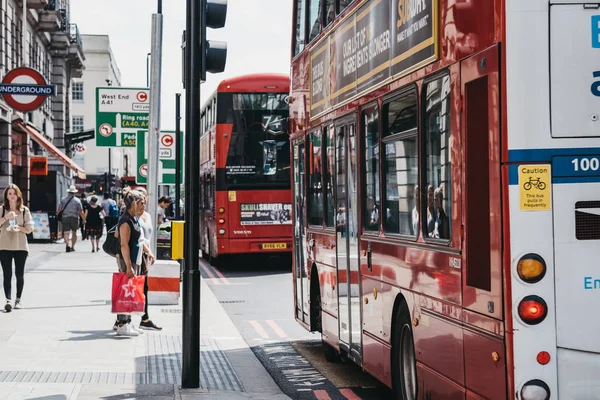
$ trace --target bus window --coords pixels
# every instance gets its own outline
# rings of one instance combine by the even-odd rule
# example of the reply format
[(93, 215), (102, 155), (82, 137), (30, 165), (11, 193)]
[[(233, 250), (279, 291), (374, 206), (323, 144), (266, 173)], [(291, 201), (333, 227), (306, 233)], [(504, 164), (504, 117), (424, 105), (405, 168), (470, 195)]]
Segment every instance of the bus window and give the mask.
[(298, 55), (304, 50), (305, 44), (305, 27), (306, 5), (305, 0), (296, 0), (295, 4), (296, 6), (296, 15), (295, 13), (296, 21), (296, 27), (294, 41), (294, 56)]
[(335, 214), (336, 216), (334, 193), (334, 178), (335, 158), (334, 135), (334, 130), (333, 126), (324, 128), (323, 138), (325, 142), (325, 146), (326, 156), (322, 158), (325, 164), (323, 168), (325, 175), (324, 183), (325, 187), (325, 199), (326, 226), (330, 228), (335, 227)]
[(380, 173), (379, 168), (379, 116), (378, 107), (374, 106), (362, 112), (362, 123), (364, 142), (365, 160), (364, 191), (365, 195), (363, 205), (363, 225), (365, 230), (370, 231), (379, 231), (380, 221), (380, 204), (379, 177)]
[(283, 189), (289, 188), (290, 182), (289, 134), (287, 128), (287, 120), (289, 113), (287, 101), (288, 93), (240, 93), (231, 95), (233, 106), (231, 116), (233, 124), (225, 172), (227, 184), (231, 187), (251, 186), (256, 189), (277, 187)]
[(309, 18), (308, 25), (309, 33), (308, 44), (319, 35), (321, 31), (321, 14), (322, 8), (321, 4), (322, 0), (308, 0), (308, 10)]
[(335, 18), (335, 0), (324, 0), (324, 5), (323, 3), (324, 11), (324, 17), (323, 26), (327, 26), (332, 23)]
[(418, 176), (417, 116), (417, 96), (415, 91), (411, 91), (385, 104), (383, 114), (385, 118), (383, 136), (383, 145), (385, 149), (384, 178), (384, 191), (385, 233), (418, 236), (419, 226), (418, 196), (417, 192)]
[(323, 220), (323, 207), (322, 168), (321, 163), (322, 157), (321, 134), (319, 130), (310, 133), (309, 137), (308, 166), (309, 170), (307, 175), (308, 179), (308, 221), (310, 225), (315, 225), (322, 226)]
[(338, 13), (339, 13), (343, 12), (346, 7), (351, 4), (354, 0), (338, 0)]
[(424, 93), (424, 124), (423, 128), (424, 160), (426, 171), (425, 191), (426, 197), (426, 222), (424, 219), (424, 233), (426, 238), (433, 238), (449, 240), (451, 226), (450, 222), (451, 210), (449, 209), (451, 202), (451, 163), (450, 140), (450, 77), (447, 75), (425, 84)]

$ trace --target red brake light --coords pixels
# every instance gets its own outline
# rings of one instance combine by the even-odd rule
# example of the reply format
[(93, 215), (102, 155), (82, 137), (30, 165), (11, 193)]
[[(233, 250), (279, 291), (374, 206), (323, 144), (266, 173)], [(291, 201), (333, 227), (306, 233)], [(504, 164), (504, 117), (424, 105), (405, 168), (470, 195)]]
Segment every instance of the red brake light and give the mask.
[(520, 303), (518, 309), (518, 313), (520, 317), (526, 324), (531, 325), (536, 325), (542, 322), (545, 318), (547, 314), (547, 306), (544, 300), (537, 296), (532, 295), (524, 298)]

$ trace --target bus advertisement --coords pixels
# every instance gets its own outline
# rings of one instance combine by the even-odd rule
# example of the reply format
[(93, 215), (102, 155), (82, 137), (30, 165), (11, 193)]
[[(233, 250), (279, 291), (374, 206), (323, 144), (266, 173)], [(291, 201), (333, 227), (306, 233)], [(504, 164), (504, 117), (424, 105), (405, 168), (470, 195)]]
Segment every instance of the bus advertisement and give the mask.
[(399, 399), (597, 399), (600, 370), (599, 321), (587, 312), (600, 306), (600, 279), (594, 261), (600, 259), (600, 71), (600, 7), (597, 1), (521, 0), (294, 0), (290, 113), (290, 136), (292, 160), (294, 242), (293, 254), (295, 319), (309, 331), (321, 332), (327, 358), (349, 358), (392, 389)]
[(201, 120), (202, 131), (201, 142), (201, 249), (204, 256), (214, 262), (218, 261), (218, 257), (229, 254), (263, 253), (274, 254), (291, 253), (292, 242), (289, 135), (289, 76), (273, 74), (254, 74), (223, 80), (202, 109)]

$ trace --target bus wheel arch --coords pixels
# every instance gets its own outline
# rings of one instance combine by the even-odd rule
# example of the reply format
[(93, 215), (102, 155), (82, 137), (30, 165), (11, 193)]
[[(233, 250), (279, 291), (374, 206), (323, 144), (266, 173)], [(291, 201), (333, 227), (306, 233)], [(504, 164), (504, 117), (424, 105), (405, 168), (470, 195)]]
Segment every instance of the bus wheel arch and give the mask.
[(410, 313), (406, 299), (402, 294), (398, 294), (395, 300), (393, 309), (392, 332), (391, 342), (392, 346), (391, 358), (392, 380), (392, 385), (397, 400), (413, 400), (417, 399), (418, 393), (418, 384), (416, 366), (416, 357), (412, 324)]

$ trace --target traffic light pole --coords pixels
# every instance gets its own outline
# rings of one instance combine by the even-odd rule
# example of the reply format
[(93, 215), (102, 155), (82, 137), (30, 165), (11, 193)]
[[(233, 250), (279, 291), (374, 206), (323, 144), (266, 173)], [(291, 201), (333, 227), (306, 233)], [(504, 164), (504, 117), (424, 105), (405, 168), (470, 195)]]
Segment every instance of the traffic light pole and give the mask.
[(176, 220), (181, 220), (180, 205), (180, 197), (181, 167), (181, 131), (180, 127), (181, 113), (181, 94), (176, 92), (176, 128), (174, 144), (175, 144), (175, 216)]
[(182, 388), (200, 388), (200, 287), (199, 254), (199, 186), (200, 152), (200, 101), (201, 40), (200, 33), (202, 12), (200, 7), (205, 1), (191, 0), (186, 0), (187, 9), (186, 22), (185, 80), (186, 96), (185, 130), (186, 134), (185, 181), (185, 231), (183, 289), (182, 376)]

